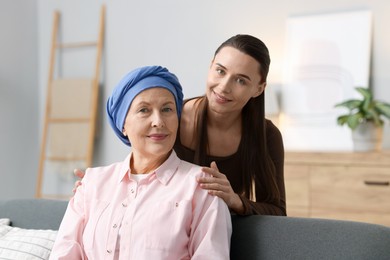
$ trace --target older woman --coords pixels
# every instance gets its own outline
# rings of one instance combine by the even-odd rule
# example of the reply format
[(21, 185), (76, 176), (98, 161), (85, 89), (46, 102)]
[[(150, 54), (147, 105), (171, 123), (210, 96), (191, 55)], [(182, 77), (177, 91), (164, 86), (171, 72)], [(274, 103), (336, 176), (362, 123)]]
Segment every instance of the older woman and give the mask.
[(198, 185), (197, 178), (207, 176), (199, 166), (180, 160), (172, 148), (175, 142), (183, 100), (182, 88), (176, 77), (166, 69), (158, 66), (137, 68), (122, 79), (107, 102), (107, 111), (110, 123), (118, 137), (133, 149), (124, 161), (103, 167), (87, 169), (83, 182), (70, 202), (60, 227), (58, 236), (52, 251), (50, 259), (229, 259), (231, 229), (230, 214), (227, 206), (220, 197), (210, 195)]

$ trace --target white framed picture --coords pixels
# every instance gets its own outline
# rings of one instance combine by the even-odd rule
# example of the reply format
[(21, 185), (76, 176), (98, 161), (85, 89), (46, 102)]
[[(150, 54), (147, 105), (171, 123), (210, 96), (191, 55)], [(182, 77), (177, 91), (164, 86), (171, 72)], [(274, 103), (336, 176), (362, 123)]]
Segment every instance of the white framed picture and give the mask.
[(369, 83), (372, 33), (372, 13), (368, 10), (330, 13), (310, 15), (292, 16), (287, 19), (286, 42), (286, 57), (283, 69), (283, 81), (281, 89), (281, 106), (280, 127), (283, 134), (286, 150), (316, 150), (320, 151), (339, 150), (352, 150), (351, 134), (349, 129), (337, 125), (336, 117), (345, 111), (335, 108), (335, 104), (359, 94), (353, 89), (358, 86), (368, 87)]

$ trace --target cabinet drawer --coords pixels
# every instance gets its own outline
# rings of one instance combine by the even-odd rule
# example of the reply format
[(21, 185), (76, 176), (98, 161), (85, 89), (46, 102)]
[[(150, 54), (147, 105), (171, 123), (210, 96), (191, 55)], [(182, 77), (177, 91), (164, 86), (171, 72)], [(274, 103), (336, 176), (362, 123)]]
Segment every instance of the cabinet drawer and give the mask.
[(292, 206), (288, 205), (287, 208), (287, 216), (292, 217), (310, 217), (309, 207), (304, 207)]
[(347, 213), (367, 215), (384, 214), (390, 214), (390, 173), (388, 168), (380, 167), (346, 167), (340, 166), (318, 167), (314, 166), (311, 170), (310, 180), (311, 188), (311, 208), (313, 212), (326, 212), (335, 211), (341, 214)]
[(284, 177), (285, 179), (286, 199), (289, 206), (308, 208), (309, 206), (309, 194), (310, 190), (309, 183), (309, 167), (305, 166), (288, 165), (284, 167), (286, 173)]

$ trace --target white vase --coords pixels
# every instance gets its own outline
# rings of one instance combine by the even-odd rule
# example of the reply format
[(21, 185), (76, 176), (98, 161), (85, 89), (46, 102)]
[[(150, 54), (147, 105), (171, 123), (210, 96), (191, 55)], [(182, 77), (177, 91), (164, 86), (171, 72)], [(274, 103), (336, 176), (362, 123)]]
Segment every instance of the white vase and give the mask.
[(352, 131), (352, 135), (354, 151), (358, 152), (377, 151), (381, 150), (382, 142), (382, 127), (377, 127), (374, 123), (369, 121), (370, 122), (363, 122), (358, 125), (356, 129)]

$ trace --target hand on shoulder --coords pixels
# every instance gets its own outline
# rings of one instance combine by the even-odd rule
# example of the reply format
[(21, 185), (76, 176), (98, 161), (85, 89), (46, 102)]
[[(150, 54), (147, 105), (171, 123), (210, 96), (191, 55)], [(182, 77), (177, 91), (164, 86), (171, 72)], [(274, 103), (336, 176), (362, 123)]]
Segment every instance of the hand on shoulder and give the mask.
[(74, 171), (74, 175), (79, 178), (80, 178), (80, 180), (77, 180), (74, 184), (74, 186), (72, 192), (75, 194), (77, 190), (78, 187), (82, 185), (81, 179), (82, 179), (85, 175), (85, 171), (84, 173), (83, 171), (79, 169), (75, 169)]

